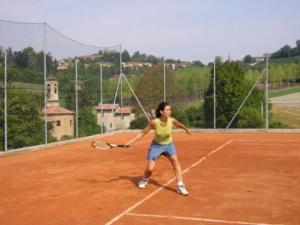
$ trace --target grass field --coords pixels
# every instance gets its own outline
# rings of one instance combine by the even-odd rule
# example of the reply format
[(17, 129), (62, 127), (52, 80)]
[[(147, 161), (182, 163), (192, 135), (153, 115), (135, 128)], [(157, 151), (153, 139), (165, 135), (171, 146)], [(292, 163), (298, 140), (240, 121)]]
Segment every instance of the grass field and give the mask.
[(293, 87), (289, 88), (283, 89), (272, 91), (270, 92), (269, 95), (270, 98), (283, 96), (286, 95), (300, 92), (300, 87)]
[[(37, 84), (21, 82), (9, 82), (8, 85), (10, 85), (14, 88), (18, 89), (22, 89), (38, 91), (42, 92), (44, 89), (44, 85), (42, 84)], [(4, 87), (4, 83), (2, 82), (0, 82), (0, 87)]]
[(300, 128), (300, 109), (298, 108), (289, 107), (285, 107), (281, 105), (273, 104), (272, 109), (273, 120), (278, 121), (284, 124), (288, 125), (289, 128)]

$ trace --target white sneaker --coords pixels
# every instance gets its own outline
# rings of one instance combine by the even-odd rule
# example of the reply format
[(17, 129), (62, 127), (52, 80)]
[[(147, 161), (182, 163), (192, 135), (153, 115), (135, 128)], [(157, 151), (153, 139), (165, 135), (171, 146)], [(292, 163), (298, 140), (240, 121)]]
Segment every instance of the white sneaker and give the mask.
[(177, 188), (177, 193), (178, 193), (185, 196), (189, 195), (189, 193), (184, 185), (179, 185)]
[(138, 186), (138, 187), (142, 189), (146, 188), (147, 184), (148, 186), (148, 181), (150, 180), (147, 180), (143, 179), (139, 181)]

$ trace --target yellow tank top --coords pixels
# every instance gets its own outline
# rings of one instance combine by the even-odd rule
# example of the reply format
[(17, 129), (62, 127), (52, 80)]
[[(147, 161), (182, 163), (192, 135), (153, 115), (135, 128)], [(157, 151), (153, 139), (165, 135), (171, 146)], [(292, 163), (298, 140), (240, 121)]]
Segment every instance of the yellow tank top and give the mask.
[(160, 123), (160, 119), (158, 118), (157, 118), (153, 121), (155, 125), (155, 134), (154, 141), (159, 144), (164, 145), (168, 144), (172, 142), (172, 124), (173, 126), (172, 118), (168, 118), (166, 126), (162, 126)]

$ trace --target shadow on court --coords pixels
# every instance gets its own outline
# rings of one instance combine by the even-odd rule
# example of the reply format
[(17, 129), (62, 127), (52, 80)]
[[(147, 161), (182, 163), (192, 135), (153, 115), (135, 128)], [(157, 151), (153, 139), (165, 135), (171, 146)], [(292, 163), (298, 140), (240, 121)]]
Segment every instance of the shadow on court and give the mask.
[[(140, 176), (120, 176), (117, 178), (112, 179), (105, 181), (108, 183), (109, 183), (121, 180), (127, 180), (131, 182), (134, 186), (138, 187), (138, 182), (143, 178)], [(162, 187), (163, 185), (155, 180), (150, 178), (149, 183), (149, 185), (154, 185), (158, 187)], [(171, 188), (166, 186), (165, 188), (164, 186), (164, 189), (177, 193), (176, 189)]]

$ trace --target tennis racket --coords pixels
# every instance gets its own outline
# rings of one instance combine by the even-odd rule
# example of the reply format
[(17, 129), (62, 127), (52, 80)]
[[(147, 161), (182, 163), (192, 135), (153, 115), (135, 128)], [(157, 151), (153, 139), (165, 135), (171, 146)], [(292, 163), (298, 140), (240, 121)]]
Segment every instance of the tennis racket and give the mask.
[(91, 144), (91, 146), (95, 149), (102, 150), (106, 151), (104, 150), (110, 150), (114, 148), (115, 147), (128, 148), (129, 146), (130, 145), (119, 144), (115, 144), (109, 143), (102, 141), (93, 141)]

